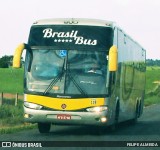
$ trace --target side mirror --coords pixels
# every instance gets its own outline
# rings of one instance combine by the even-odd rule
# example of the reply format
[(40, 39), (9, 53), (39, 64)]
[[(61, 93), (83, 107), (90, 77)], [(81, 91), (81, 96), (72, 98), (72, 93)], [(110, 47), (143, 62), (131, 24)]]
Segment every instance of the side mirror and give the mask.
[(21, 44), (16, 48), (15, 53), (13, 59), (13, 68), (20, 68), (21, 62), (21, 56), (23, 51), (26, 47), (27, 46), (23, 43)]
[(111, 72), (117, 71), (118, 67), (118, 51), (116, 46), (112, 46), (109, 51), (109, 71), (113, 71)]

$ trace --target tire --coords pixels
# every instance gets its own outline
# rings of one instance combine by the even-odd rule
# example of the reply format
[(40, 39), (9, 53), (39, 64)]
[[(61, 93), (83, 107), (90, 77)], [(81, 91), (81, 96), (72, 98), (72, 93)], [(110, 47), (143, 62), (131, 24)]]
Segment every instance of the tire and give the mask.
[(40, 133), (48, 133), (50, 131), (51, 125), (50, 123), (38, 123), (38, 129)]
[(138, 122), (138, 118), (140, 114), (140, 107), (138, 103), (137, 101), (137, 103), (135, 112), (135, 116), (134, 119), (130, 120), (132, 124), (136, 124)]
[(142, 102), (140, 100), (138, 113), (138, 118), (141, 116), (142, 112)]

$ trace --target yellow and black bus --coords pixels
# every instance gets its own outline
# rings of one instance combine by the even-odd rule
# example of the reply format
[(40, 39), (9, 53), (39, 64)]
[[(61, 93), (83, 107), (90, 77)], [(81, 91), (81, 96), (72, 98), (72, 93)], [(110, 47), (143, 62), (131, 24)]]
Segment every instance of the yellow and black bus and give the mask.
[(142, 114), (145, 88), (145, 72), (146, 68), (145, 63), (146, 53), (144, 49), (113, 22), (100, 20), (90, 19), (48, 19), (36, 21), (31, 27), (28, 42), (27, 44), (20, 44), (16, 49), (13, 61), (13, 68), (19, 68), (20, 66), (21, 56), (24, 49), (26, 50), (25, 58), (24, 89), (24, 114), (25, 122), (38, 123), (38, 128), (40, 133), (44, 133), (49, 132), (52, 124), (77, 125), (85, 125), (110, 126), (114, 127), (117, 123), (128, 120), (136, 121), (138, 117)]

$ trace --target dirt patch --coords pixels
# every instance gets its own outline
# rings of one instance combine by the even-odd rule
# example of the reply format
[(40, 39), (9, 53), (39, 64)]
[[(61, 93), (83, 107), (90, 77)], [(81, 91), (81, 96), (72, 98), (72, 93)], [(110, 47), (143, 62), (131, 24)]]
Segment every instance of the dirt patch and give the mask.
[(10, 99), (15, 99), (18, 95), (18, 99), (22, 99), (23, 100), (24, 99), (24, 95), (22, 94), (17, 94), (5, 93), (1, 93), (1, 98), (3, 95), (3, 98)]

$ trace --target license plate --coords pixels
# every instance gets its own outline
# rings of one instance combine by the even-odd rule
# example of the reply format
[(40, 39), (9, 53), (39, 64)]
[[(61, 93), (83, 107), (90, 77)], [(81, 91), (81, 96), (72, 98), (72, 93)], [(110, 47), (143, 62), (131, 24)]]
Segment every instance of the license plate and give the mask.
[(65, 114), (58, 114), (57, 117), (57, 119), (62, 120), (71, 120), (71, 115)]

